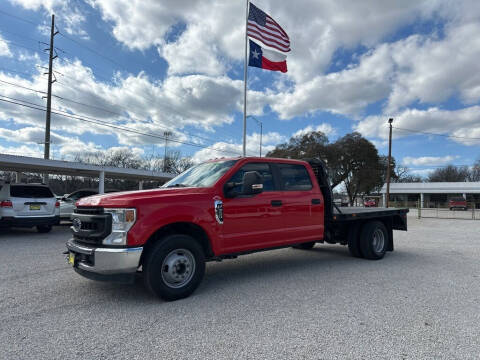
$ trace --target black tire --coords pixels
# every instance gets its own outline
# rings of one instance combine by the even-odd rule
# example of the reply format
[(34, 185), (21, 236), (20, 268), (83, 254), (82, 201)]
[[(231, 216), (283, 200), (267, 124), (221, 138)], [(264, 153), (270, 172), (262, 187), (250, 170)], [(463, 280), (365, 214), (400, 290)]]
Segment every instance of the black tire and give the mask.
[(39, 225), (37, 226), (36, 227), (38, 232), (41, 233), (47, 233), (51, 231), (52, 230), (52, 226), (50, 225)]
[(386, 252), (387, 247), (389, 239), (388, 232), (385, 226), (382, 222), (378, 221), (372, 221), (365, 224), (362, 229), (360, 237), (360, 249), (362, 254), (364, 258), (372, 260), (378, 260), (383, 258)]
[(350, 253), (353, 257), (362, 258), (363, 258), (363, 254), (361, 252), (360, 246), (359, 231), (359, 227), (360, 226), (356, 225), (351, 227), (348, 236), (348, 248)]
[(292, 247), (296, 249), (309, 250), (313, 248), (315, 246), (316, 242), (305, 242), (307, 243), (303, 243), (292, 246)]
[[(205, 271), (205, 256), (202, 248), (198, 242), (193, 238), (189, 236), (181, 234), (170, 235), (157, 242), (150, 250), (143, 264), (143, 275), (145, 284), (148, 290), (157, 296), (167, 301), (172, 301), (187, 297), (193, 293), (202, 281)], [(165, 262), (171, 262), (167, 265)]]

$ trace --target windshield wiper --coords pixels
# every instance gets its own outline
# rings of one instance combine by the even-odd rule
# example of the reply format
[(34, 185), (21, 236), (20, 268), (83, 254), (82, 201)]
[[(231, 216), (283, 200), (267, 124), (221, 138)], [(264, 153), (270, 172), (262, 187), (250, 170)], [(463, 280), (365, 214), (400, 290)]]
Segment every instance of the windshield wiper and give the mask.
[(191, 186), (187, 184), (177, 183), (172, 185), (167, 186), (167, 188), (178, 187), (187, 187)]

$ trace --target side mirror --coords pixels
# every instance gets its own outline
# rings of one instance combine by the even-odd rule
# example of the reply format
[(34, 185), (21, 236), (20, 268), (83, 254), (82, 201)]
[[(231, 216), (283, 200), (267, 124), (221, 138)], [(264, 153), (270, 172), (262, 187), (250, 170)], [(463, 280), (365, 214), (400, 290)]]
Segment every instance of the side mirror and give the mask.
[(250, 171), (245, 173), (244, 173), (243, 177), (242, 188), (242, 194), (245, 195), (251, 195), (258, 194), (262, 192), (263, 192), (263, 179), (261, 175), (256, 171)]

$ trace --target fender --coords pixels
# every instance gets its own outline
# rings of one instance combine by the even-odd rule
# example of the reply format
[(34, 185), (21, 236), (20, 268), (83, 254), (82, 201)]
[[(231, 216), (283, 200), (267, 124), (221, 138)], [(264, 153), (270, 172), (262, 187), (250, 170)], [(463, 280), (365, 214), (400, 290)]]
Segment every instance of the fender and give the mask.
[(215, 218), (214, 201), (210, 196), (210, 200), (204, 199), (197, 199), (191, 202), (195, 205), (182, 203), (178, 204), (165, 203), (164, 206), (156, 206), (152, 210), (152, 206), (148, 207), (139, 207), (137, 215), (137, 222), (128, 233), (128, 245), (133, 247), (142, 246), (159, 230), (168, 225), (176, 223), (191, 223), (203, 229), (207, 235), (214, 254), (218, 253), (220, 249), (221, 239), (221, 229)]

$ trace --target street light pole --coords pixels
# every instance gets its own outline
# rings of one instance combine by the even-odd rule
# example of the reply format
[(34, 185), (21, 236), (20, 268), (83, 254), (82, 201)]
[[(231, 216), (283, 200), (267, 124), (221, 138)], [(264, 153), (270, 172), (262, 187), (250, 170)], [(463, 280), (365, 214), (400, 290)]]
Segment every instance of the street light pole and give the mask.
[(391, 157), (392, 137), (392, 126), (393, 118), (388, 119), (389, 127), (389, 145), (388, 162), (387, 166), (386, 185), (386, 206), (388, 209), (389, 205), (390, 185), (391, 164)]
[(262, 140), (263, 130), (263, 126), (262, 122), (258, 122), (260, 123), (260, 144), (259, 157), (262, 157)]

